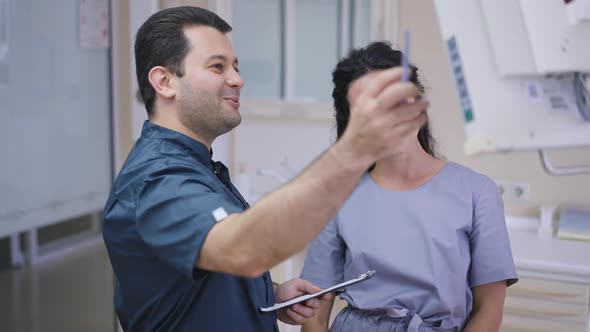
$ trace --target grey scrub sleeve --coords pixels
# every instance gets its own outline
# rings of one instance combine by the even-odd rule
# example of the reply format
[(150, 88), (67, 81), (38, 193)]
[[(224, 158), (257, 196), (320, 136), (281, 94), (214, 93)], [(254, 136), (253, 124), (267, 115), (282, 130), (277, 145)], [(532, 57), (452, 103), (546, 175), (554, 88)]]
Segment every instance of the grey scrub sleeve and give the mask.
[(507, 286), (514, 284), (517, 280), (505, 219), (503, 202), (499, 191), (497, 187), (492, 181), (488, 181), (485, 185), (475, 205), (473, 222), (473, 226), (469, 235), (469, 239), (471, 250), (471, 266), (469, 278), (469, 286), (473, 287), (484, 284), (505, 280), (507, 281)]
[(336, 215), (326, 226), (322, 232), (310, 243), (307, 254), (305, 259), (304, 266), (301, 276), (304, 279), (311, 280), (318, 286), (322, 288), (328, 288), (344, 281), (345, 251), (345, 244), (338, 231), (338, 220)]

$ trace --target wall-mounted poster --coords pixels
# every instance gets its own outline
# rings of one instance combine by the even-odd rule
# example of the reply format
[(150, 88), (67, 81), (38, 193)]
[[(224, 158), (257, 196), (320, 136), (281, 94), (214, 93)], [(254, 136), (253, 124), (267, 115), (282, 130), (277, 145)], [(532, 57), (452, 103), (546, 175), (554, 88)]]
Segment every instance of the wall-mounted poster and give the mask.
[(108, 0), (80, 0), (79, 23), (80, 21), (80, 47), (85, 49), (108, 48), (109, 46), (109, 5)]

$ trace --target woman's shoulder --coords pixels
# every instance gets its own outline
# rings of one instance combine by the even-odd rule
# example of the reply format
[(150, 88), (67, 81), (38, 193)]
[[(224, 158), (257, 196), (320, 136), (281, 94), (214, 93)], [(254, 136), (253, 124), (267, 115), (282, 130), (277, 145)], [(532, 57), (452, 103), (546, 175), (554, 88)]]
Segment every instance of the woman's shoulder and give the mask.
[(447, 161), (447, 164), (445, 166), (445, 180), (454, 183), (459, 184), (473, 188), (482, 188), (489, 184), (494, 182), (490, 177), (484, 174), (473, 169), (458, 163), (451, 161)]

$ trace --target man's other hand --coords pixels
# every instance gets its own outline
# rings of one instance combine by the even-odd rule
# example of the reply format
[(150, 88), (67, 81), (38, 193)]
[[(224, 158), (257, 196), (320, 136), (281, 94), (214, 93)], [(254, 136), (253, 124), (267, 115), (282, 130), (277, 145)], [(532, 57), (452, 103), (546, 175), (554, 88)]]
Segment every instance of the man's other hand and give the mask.
[[(277, 312), (277, 318), (284, 323), (292, 325), (302, 325), (308, 318), (313, 317), (320, 306), (321, 301), (327, 300), (329, 294), (325, 294), (320, 297), (310, 299), (304, 302), (298, 303), (285, 308), (279, 309)], [(278, 286), (275, 291), (275, 298), (277, 303), (284, 302), (296, 297), (321, 291), (319, 287), (306, 280), (295, 278), (297, 279), (292, 279)]]

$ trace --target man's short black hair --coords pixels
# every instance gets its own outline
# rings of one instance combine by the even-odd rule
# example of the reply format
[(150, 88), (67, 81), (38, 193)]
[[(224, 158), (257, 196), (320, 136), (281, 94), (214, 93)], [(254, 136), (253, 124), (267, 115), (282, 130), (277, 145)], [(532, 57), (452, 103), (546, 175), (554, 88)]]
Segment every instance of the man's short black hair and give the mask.
[(232, 28), (229, 24), (213, 12), (199, 7), (182, 6), (162, 10), (152, 15), (138, 30), (135, 43), (135, 57), (137, 78), (140, 93), (149, 117), (153, 114), (155, 98), (155, 91), (149, 82), (148, 75), (151, 69), (156, 66), (162, 66), (181, 78), (184, 74), (184, 60), (189, 50), (189, 44), (184, 34), (184, 29), (189, 26), (207, 26), (212, 27), (223, 33), (231, 32)]

